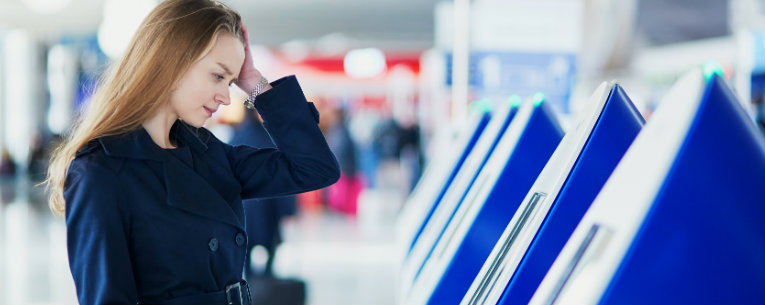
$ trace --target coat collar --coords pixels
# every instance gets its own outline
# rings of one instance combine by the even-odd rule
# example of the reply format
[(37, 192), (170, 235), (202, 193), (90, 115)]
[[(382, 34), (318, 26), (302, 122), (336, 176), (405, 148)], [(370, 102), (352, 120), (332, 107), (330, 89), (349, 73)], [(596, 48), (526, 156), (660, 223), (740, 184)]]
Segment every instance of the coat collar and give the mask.
[[(135, 130), (124, 134), (111, 136), (102, 137), (98, 140), (104, 149), (106, 155), (118, 157), (137, 159), (148, 159), (162, 161), (166, 159), (166, 152), (153, 141), (147, 131), (141, 125)], [(187, 124), (181, 120), (177, 120), (170, 129), (170, 137), (178, 140), (198, 152), (205, 152), (207, 149), (207, 144), (211, 136), (210, 132), (203, 128), (196, 128)]]
[[(243, 219), (236, 214), (229, 202), (207, 181), (191, 167), (154, 143), (149, 134), (142, 126), (135, 130), (121, 135), (103, 137), (98, 140), (102, 146), (106, 155), (117, 157), (161, 161), (167, 194), (167, 204), (194, 214), (228, 223), (244, 230)], [(173, 124), (170, 132), (171, 136), (184, 146), (188, 146), (194, 152), (195, 158), (205, 158), (211, 133), (204, 128), (195, 128), (179, 120)], [(237, 192), (241, 190), (231, 189), (230, 192)]]

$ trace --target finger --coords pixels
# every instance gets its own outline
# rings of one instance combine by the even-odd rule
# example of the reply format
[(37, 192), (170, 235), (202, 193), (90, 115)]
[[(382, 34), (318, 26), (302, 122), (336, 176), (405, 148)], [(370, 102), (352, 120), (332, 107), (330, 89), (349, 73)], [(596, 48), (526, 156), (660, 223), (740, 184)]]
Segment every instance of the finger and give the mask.
[(245, 48), (249, 48), (249, 36), (247, 28), (244, 24), (244, 23), (239, 24), (241, 25), (242, 34), (245, 46)]
[(240, 23), (240, 27), (242, 31), (243, 40), (244, 40), (245, 59), (244, 63), (247, 64), (247, 63), (252, 61), (250, 52), (249, 41), (249, 37), (247, 27), (243, 24), (245, 23)]

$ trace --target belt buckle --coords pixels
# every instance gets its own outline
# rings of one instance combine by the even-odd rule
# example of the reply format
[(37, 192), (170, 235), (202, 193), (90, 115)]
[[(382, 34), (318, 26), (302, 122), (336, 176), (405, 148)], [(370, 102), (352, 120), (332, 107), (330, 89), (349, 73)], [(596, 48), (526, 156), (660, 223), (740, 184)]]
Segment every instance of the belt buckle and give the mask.
[[(246, 304), (243, 302), (242, 291), (242, 283), (241, 281), (233, 284), (227, 285), (225, 289), (227, 304), (231, 305), (238, 304)], [(238, 303), (233, 303), (236, 299), (232, 299), (231, 291), (234, 290), (235, 296), (237, 298), (238, 298)]]

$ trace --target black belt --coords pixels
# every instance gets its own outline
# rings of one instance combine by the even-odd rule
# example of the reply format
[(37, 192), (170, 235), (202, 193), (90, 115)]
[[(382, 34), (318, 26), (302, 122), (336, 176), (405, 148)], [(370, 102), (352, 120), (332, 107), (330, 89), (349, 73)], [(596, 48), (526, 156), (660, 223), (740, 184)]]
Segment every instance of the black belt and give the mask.
[(251, 298), (249, 286), (245, 280), (233, 284), (227, 285), (224, 290), (211, 293), (187, 296), (172, 299), (163, 304), (216, 304), (239, 305), (251, 305)]

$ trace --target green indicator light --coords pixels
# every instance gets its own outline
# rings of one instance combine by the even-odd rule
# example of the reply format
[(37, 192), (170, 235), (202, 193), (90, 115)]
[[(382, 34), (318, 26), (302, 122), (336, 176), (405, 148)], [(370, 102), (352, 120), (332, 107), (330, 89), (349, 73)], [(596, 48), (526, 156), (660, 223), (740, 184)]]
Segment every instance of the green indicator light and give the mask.
[(723, 70), (719, 63), (718, 62), (713, 60), (708, 62), (703, 65), (703, 72), (705, 80), (708, 81), (712, 78), (713, 75), (717, 75), (719, 77), (723, 78), (724, 76)]
[(522, 105), (522, 100), (520, 96), (516, 94), (514, 94), (510, 96), (508, 101), (511, 107), (520, 107), (521, 103)]
[(545, 99), (545, 97), (543, 93), (539, 92), (537, 93), (535, 93), (533, 97), (533, 102), (535, 107), (540, 105)]
[(476, 113), (491, 112), (493, 107), (493, 103), (491, 100), (487, 99), (482, 99), (471, 102), (468, 107), (469, 108), (469, 112), (474, 113)]

